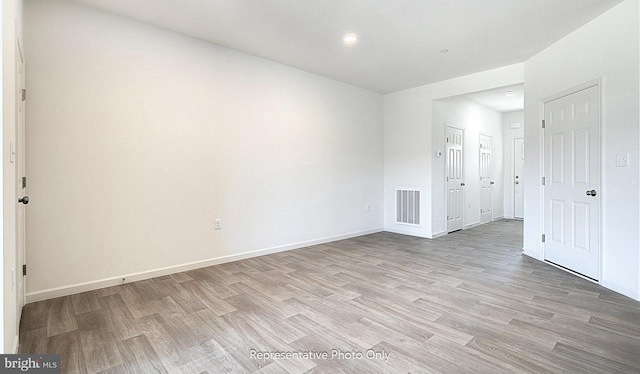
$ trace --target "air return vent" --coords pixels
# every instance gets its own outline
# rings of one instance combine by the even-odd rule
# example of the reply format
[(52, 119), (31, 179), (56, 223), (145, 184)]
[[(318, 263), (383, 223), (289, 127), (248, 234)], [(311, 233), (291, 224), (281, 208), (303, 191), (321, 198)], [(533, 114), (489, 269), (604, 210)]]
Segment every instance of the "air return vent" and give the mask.
[(411, 189), (398, 189), (397, 192), (396, 215), (396, 222), (399, 223), (420, 226), (420, 191)]

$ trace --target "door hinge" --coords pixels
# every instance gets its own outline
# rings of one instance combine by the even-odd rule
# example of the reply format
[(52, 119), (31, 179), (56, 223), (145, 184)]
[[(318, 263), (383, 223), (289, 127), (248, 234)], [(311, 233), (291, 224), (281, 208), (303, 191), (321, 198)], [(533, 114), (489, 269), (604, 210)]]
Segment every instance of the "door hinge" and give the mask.
[(546, 184), (546, 178), (544, 177), (542, 177), (541, 180), (542, 185), (545, 186)]
[(543, 129), (546, 128), (546, 122), (543, 118), (542, 123), (542, 127)]
[(25, 264), (22, 265), (22, 270), (23, 276), (26, 276), (27, 274), (27, 265)]
[(23, 189), (25, 189), (27, 186), (27, 178), (25, 175), (23, 178), (22, 176), (21, 184)]
[(22, 101), (26, 101), (26, 90), (24, 87), (21, 91), (21, 99)]
[(542, 234), (541, 237), (542, 242), (544, 243), (546, 240), (545, 234)]

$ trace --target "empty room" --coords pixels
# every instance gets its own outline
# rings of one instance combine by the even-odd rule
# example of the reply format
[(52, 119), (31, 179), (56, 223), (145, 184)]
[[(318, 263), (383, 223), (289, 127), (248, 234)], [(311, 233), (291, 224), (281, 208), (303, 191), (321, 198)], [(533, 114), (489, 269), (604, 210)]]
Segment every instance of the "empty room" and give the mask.
[(2, 60), (2, 288), (0, 373), (640, 373), (640, 5), (638, 0), (307, 0), (2, 0)]

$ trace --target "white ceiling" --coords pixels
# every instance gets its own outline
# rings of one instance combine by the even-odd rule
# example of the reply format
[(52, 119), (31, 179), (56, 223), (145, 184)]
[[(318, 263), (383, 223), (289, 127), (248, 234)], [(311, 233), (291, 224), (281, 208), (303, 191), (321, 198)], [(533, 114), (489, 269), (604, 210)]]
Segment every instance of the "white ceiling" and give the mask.
[[(622, 0), (291, 0), (76, 0), (108, 11), (338, 80), (383, 93), (387, 93), (524, 61), (616, 4)], [(347, 46), (342, 43), (342, 36), (349, 32), (358, 34), (359, 40), (355, 46)], [(450, 50), (446, 55), (439, 52), (444, 48)]]
[[(524, 109), (524, 85), (515, 85), (464, 95), (468, 98), (480, 104), (500, 112), (509, 112)], [(506, 96), (509, 91), (513, 93), (512, 95)]]

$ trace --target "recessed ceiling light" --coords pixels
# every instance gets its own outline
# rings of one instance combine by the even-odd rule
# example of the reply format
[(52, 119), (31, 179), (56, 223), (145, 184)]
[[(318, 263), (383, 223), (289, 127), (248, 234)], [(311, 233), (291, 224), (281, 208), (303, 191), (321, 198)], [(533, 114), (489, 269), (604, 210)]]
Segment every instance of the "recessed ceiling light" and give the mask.
[(449, 50), (447, 49), (441, 49), (440, 52), (444, 54), (449, 52)]
[(350, 33), (348, 34), (346, 34), (343, 38), (344, 43), (348, 45), (352, 45), (358, 42), (358, 37), (356, 34)]
[(511, 97), (515, 96), (515, 92), (510, 90), (508, 91), (506, 91), (506, 97)]

